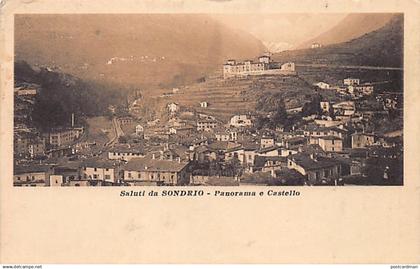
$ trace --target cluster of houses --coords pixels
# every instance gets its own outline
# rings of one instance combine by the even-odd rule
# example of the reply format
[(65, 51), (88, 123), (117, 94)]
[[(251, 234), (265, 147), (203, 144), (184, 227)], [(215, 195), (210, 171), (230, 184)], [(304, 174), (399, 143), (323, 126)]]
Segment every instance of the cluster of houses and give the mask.
[(84, 131), (84, 127), (74, 127), (72, 128), (66, 128), (54, 129), (45, 133), (39, 133), (31, 131), (15, 131), (14, 136), (14, 153), (15, 157), (24, 158), (29, 158), (33, 159), (45, 157), (58, 157), (67, 155), (76, 152), (71, 146), (75, 145), (77, 140), (80, 138)]
[[(70, 167), (54, 164), (41, 164), (21, 165), (15, 166), (14, 181), (15, 186), (104, 186), (127, 185), (210, 185), (214, 183), (228, 185), (250, 184), (241, 181), (243, 177), (263, 173), (267, 178), (278, 179), (286, 185), (291, 174), (303, 184), (311, 185), (338, 184), (347, 177), (363, 177), (363, 168), (368, 158), (399, 158), (403, 152), (397, 150), (395, 142), (376, 134), (355, 130), (351, 132), (346, 128), (351, 121), (319, 120), (310, 120), (304, 125), (289, 132), (278, 130), (266, 130), (258, 131), (253, 128), (253, 117), (246, 115), (234, 115), (226, 125), (210, 118), (199, 118), (193, 128), (182, 126), (182, 121), (177, 122), (179, 126), (166, 129), (166, 136), (157, 143), (153, 141), (154, 136), (144, 136), (140, 143), (117, 144), (105, 151), (106, 155), (87, 158), (80, 161), (76, 167)], [(135, 133), (144, 133), (150, 127), (138, 125)], [(214, 165), (220, 169), (202, 169), (203, 165)], [(357, 113), (347, 113), (352, 120)], [(334, 122), (334, 124), (325, 124), (325, 122)]]
[(360, 79), (356, 78), (348, 78), (344, 79), (342, 84), (338, 85), (332, 85), (328, 83), (324, 82), (317, 82), (312, 85), (316, 86), (318, 89), (323, 90), (333, 90), (337, 91), (340, 95), (347, 95), (352, 97), (353, 98), (360, 98), (364, 96), (368, 96), (372, 94), (374, 90), (374, 86), (373, 84), (368, 82), (364, 83), (360, 83)]
[[(75, 127), (72, 118), (72, 127), (54, 130), (40, 135), (20, 127), (15, 129), (15, 154), (34, 159), (38, 156), (46, 156), (47, 160), (41, 162), (15, 163), (14, 186), (86, 186), (163, 185), (167, 186), (180, 185), (230, 185), (253, 184), (275, 184), (324, 185), (333, 185), (344, 184), (348, 178), (366, 178), (365, 170), (369, 159), (402, 159), (402, 141), (367, 129), (364, 123), (369, 120), (368, 109), (362, 110), (357, 101), (358, 97), (373, 94), (373, 86), (367, 83), (361, 84), (360, 79), (346, 78), (340, 86), (332, 86), (324, 82), (314, 84), (319, 90), (332, 89), (355, 98), (338, 101), (321, 100), (319, 104), (321, 115), (311, 115), (302, 119), (291, 129), (286, 131), (282, 128), (259, 130), (255, 128), (256, 117), (250, 113), (233, 115), (227, 122), (222, 122), (212, 116), (192, 111), (183, 111), (178, 103), (172, 102), (166, 105), (168, 120), (164, 122), (159, 119), (143, 122), (138, 122), (130, 116), (116, 118), (117, 124), (121, 126), (135, 124), (134, 130), (126, 141), (108, 144), (98, 153), (80, 156), (77, 160), (68, 163), (56, 162), (51, 158), (77, 155), (80, 147), (89, 146), (78, 142), (84, 133), (84, 129)], [(277, 72), (288, 74), (295, 72), (293, 63), (281, 64), (270, 61), (270, 56), (260, 56), (258, 63), (247, 61), (241, 63), (231, 60), (223, 66), (224, 78), (272, 73)], [(382, 170), (384, 179), (389, 178), (390, 167)], [(257, 175), (266, 179), (263, 183), (254, 181)], [(393, 103), (384, 97), (385, 105), (393, 107)], [(210, 105), (205, 101), (201, 101), (200, 107), (205, 108)], [(288, 111), (288, 113), (299, 113), (300, 111)], [(138, 106), (134, 103), (133, 110)]]

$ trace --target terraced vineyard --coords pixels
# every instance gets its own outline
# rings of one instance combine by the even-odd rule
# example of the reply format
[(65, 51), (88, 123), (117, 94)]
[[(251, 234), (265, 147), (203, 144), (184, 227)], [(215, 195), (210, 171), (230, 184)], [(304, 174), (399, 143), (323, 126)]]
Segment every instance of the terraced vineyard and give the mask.
[[(234, 114), (241, 113), (245, 113), (246, 111), (253, 110), (255, 104), (255, 100), (247, 98), (242, 93), (248, 91), (253, 81), (242, 80), (234, 81), (225, 81), (221, 79), (214, 79), (214, 80), (193, 85), (183, 89), (171, 98), (174, 101), (183, 106), (194, 108), (198, 112), (208, 114), (225, 121)], [(201, 108), (199, 103), (204, 101), (208, 102), (208, 108)]]
[[(297, 76), (263, 76), (253, 77), (246, 79), (234, 79), (224, 80), (219, 73), (219, 76), (213, 75), (204, 82), (198, 83), (183, 87), (176, 93), (164, 98), (158, 96), (163, 94), (159, 91), (154, 92), (154, 97), (159, 98), (162, 103), (166, 103), (175, 102), (184, 107), (191, 108), (198, 112), (213, 116), (222, 121), (227, 122), (233, 115), (241, 113), (254, 112), (257, 101), (263, 95), (280, 92), (287, 108), (293, 108), (301, 106), (310, 99), (314, 92), (311, 86), (305, 81)], [(208, 107), (200, 107), (200, 102), (208, 102)]]

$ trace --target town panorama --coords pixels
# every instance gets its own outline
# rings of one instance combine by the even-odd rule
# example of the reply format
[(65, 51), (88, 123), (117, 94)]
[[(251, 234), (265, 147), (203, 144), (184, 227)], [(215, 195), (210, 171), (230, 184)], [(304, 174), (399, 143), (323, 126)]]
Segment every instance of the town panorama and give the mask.
[[(278, 33), (245, 25), (248, 21), (238, 14), (237, 25), (230, 15), (223, 16), (178, 14), (166, 15), (15, 15), (14, 132), (14, 168), (13, 185), (17, 187), (188, 186), (298, 186), (403, 185), (403, 14), (347, 14), (329, 18), (329, 26), (320, 26), (316, 34), (303, 29), (326, 18), (323, 14), (301, 26), (291, 15), (283, 15), (296, 25), (295, 33), (279, 28)], [(361, 20), (368, 23), (362, 28), (343, 33), (342, 28), (358, 25)]]

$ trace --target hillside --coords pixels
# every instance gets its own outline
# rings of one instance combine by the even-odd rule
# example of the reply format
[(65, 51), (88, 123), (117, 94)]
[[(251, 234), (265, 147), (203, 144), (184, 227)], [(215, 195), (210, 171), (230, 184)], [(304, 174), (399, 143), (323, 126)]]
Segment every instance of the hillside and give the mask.
[(356, 13), (347, 15), (344, 19), (327, 31), (323, 33), (316, 37), (304, 42), (295, 48), (300, 49), (310, 48), (312, 43), (319, 43), (325, 46), (326, 45), (336, 44), (348, 41), (378, 29), (382, 27), (391, 20), (391, 18), (396, 14), (388, 13)]
[[(95, 83), (82, 80), (67, 74), (55, 72), (51, 72), (45, 69), (35, 70), (30, 67), (26, 62), (20, 61), (15, 63), (14, 83), (18, 85), (24, 82), (29, 83), (34, 83), (40, 85), (40, 90), (36, 96), (33, 105), (26, 111), (21, 112), (28, 116), (28, 125), (33, 125), (39, 129), (44, 131), (52, 128), (69, 126), (71, 114), (74, 113), (77, 119), (81, 119), (85, 117), (91, 117), (105, 115), (108, 113), (108, 106), (112, 104), (116, 106), (120, 104), (124, 103), (126, 91), (121, 90), (117, 90)], [(15, 110), (20, 102), (20, 98), (15, 98)], [(82, 122), (77, 123), (82, 125)]]
[(265, 49), (263, 43), (246, 33), (231, 29), (205, 15), (182, 15), (178, 14), (166, 15), (155, 14), (149, 15), (91, 15), (81, 15), (15, 15), (15, 52), (16, 60), (25, 60), (31, 65), (40, 67), (47, 66), (58, 71), (71, 74), (79, 78), (118, 84), (152, 87), (173, 86), (193, 81), (216, 69), (227, 58), (246, 58), (258, 56)]
[[(256, 106), (259, 99), (265, 96), (270, 96), (275, 94), (283, 100), (287, 109), (298, 107), (309, 101), (314, 93), (311, 86), (297, 76), (258, 76), (247, 79), (239, 79), (225, 80), (218, 78), (213, 78), (201, 83), (196, 83), (183, 88), (177, 93), (165, 98), (159, 97), (159, 92), (154, 92), (155, 96), (148, 96), (153, 98), (154, 102), (148, 99), (147, 103), (150, 104), (150, 108), (159, 111), (165, 111), (166, 103), (175, 102), (182, 106), (192, 108), (197, 112), (213, 116), (226, 123), (233, 115), (257, 111)], [(200, 102), (204, 101), (208, 102), (208, 107), (200, 107)]]
[(293, 61), (299, 64), (323, 64), (346, 65), (359, 65), (389, 67), (403, 67), (403, 15), (394, 15), (392, 19), (385, 25), (377, 30), (373, 31), (355, 39), (343, 43), (331, 45), (316, 49), (309, 49), (286, 51), (273, 55), (273, 58), (278, 61)]

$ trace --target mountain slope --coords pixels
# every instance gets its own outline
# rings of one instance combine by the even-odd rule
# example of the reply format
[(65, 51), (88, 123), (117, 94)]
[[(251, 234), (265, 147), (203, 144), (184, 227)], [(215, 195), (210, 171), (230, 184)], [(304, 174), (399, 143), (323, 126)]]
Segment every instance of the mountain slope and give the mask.
[(301, 49), (310, 48), (312, 43), (319, 43), (325, 46), (326, 45), (335, 44), (345, 42), (361, 36), (364, 34), (371, 32), (380, 28), (390, 21), (395, 14), (389, 13), (358, 13), (354, 14), (350, 14), (347, 16), (340, 22), (329, 30), (316, 37), (305, 42), (296, 47), (296, 49)]
[(404, 33), (403, 24), (403, 15), (394, 15), (390, 21), (384, 26), (379, 29), (347, 42), (327, 46), (317, 49), (304, 49), (300, 50), (286, 51), (273, 55), (273, 58), (278, 61), (292, 61), (303, 64), (323, 64), (346, 65), (361, 65), (370, 66), (393, 67), (403, 67), (403, 37)]
[[(80, 124), (83, 117), (90, 117), (109, 114), (108, 106), (112, 104), (116, 106), (123, 103), (126, 99), (126, 92), (121, 89), (117, 89), (82, 80), (67, 74), (56, 72), (51, 72), (42, 68), (38, 71), (33, 69), (24, 61), (15, 62), (14, 82), (18, 85), (24, 83), (33, 83), (37, 84), (41, 87), (34, 100), (34, 103), (29, 105), (29, 109), (14, 113), (24, 114), (25, 124), (29, 126), (35, 126), (39, 129), (45, 131), (58, 127), (69, 126), (71, 114), (74, 113)], [(23, 102), (28, 107), (28, 103), (18, 96), (15, 99), (15, 110)]]
[(162, 15), (158, 14), (146, 15), (90, 15), (15, 15), (15, 52), (16, 60), (25, 60), (31, 65), (48, 67), (83, 78), (115, 83), (120, 84), (150, 87), (181, 84), (198, 78), (215, 69), (227, 58), (244, 58), (255, 57), (264, 51), (264, 45), (258, 40), (248, 34), (230, 29), (205, 15), (182, 15), (178, 14)]

